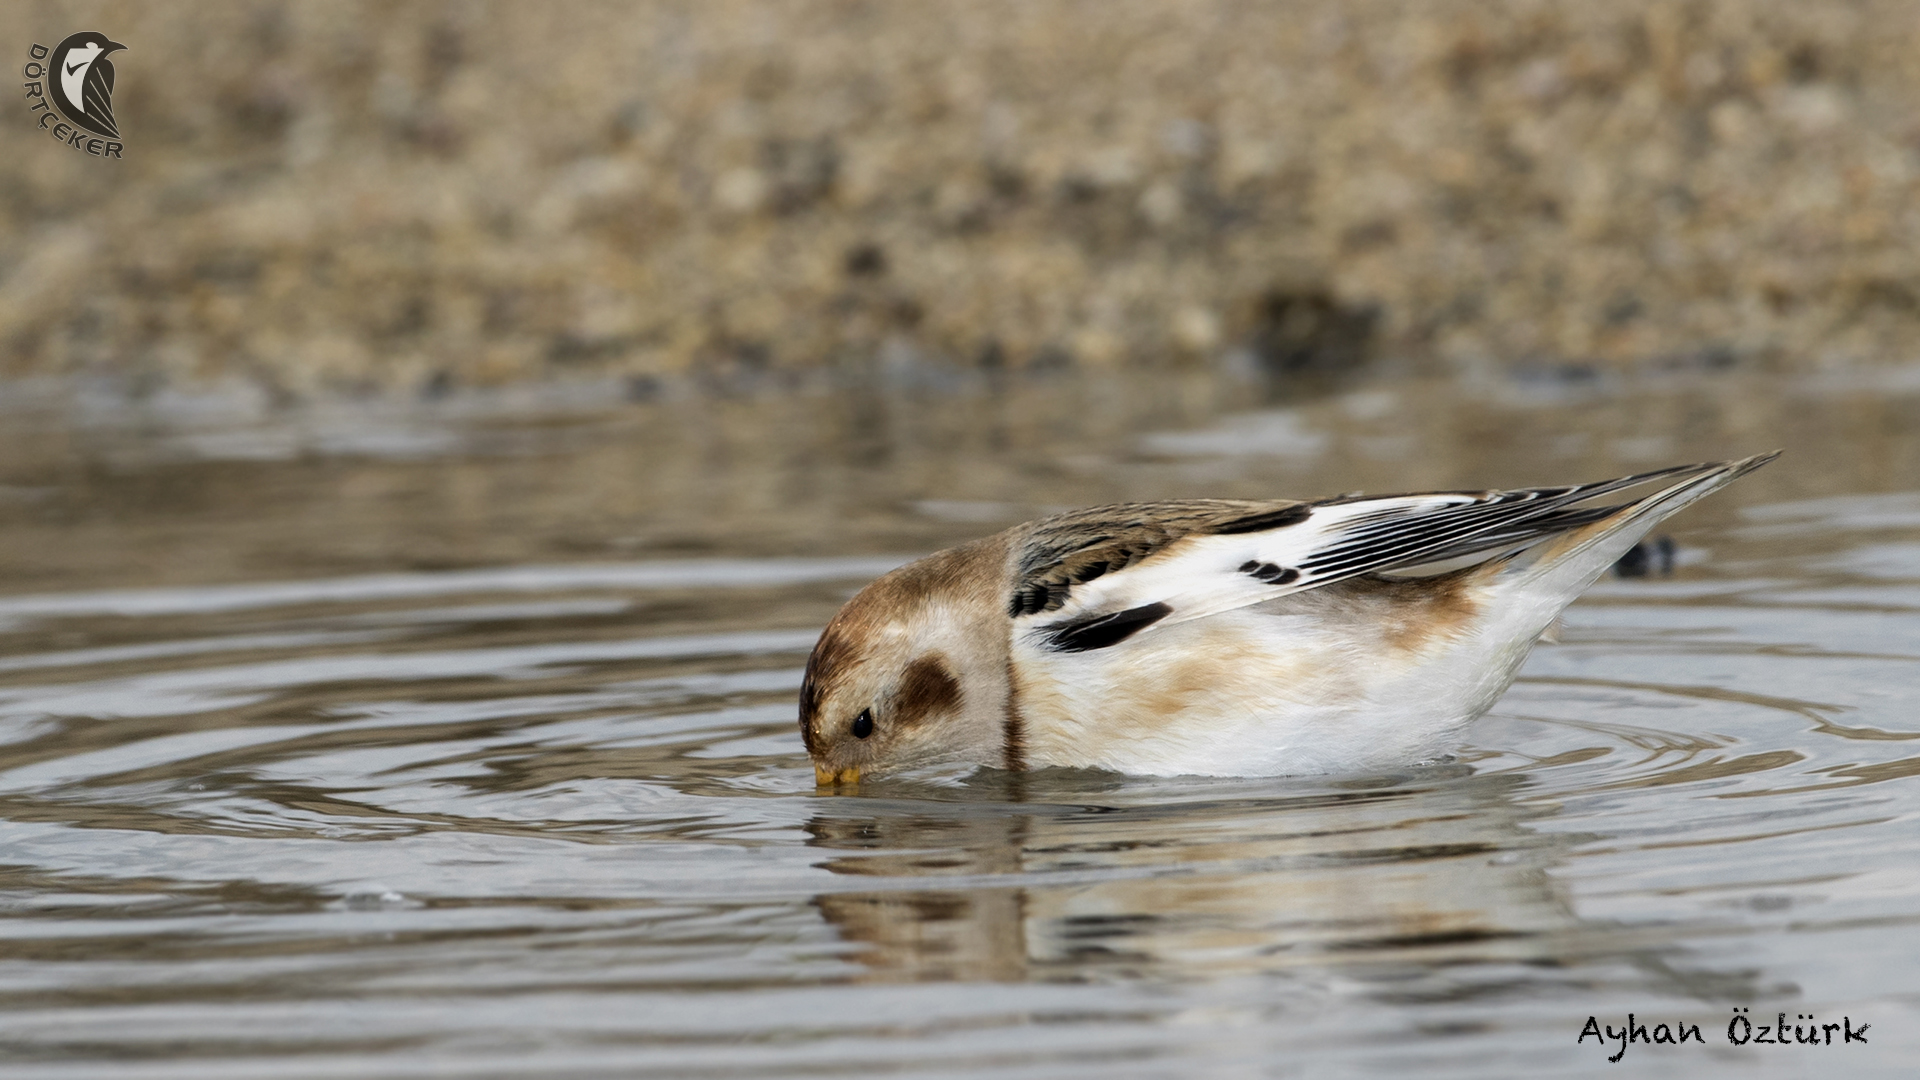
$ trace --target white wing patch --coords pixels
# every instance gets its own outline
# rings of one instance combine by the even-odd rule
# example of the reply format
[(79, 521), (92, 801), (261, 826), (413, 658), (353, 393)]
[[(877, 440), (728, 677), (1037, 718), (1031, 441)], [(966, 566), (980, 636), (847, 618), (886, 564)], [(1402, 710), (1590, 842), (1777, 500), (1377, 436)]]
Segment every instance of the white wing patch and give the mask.
[[(1344, 563), (1325, 564), (1324, 557), (1340, 555), (1343, 543), (1369, 539), (1383, 529), (1390, 537), (1395, 523), (1433, 515), (1435, 511), (1480, 503), (1484, 497), (1451, 494), (1408, 496), (1316, 506), (1307, 521), (1259, 533), (1187, 536), (1131, 567), (1076, 585), (1061, 608), (1020, 617), (1018, 625), (1047, 627), (1076, 622), (1101, 613), (1116, 613), (1161, 602), (1172, 608), (1163, 621), (1173, 624), (1251, 605), (1364, 572), (1346, 569)], [(1265, 581), (1255, 573), (1268, 566), (1278, 568), (1279, 575)]]

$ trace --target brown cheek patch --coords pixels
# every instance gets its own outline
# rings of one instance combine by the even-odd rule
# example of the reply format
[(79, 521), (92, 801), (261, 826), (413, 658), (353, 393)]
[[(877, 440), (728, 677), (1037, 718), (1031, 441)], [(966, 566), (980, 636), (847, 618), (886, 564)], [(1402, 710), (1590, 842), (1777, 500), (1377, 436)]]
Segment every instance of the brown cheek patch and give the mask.
[(896, 720), (903, 724), (912, 724), (941, 713), (958, 710), (963, 696), (960, 685), (943, 658), (937, 655), (927, 655), (913, 661), (904, 672), (894, 703)]

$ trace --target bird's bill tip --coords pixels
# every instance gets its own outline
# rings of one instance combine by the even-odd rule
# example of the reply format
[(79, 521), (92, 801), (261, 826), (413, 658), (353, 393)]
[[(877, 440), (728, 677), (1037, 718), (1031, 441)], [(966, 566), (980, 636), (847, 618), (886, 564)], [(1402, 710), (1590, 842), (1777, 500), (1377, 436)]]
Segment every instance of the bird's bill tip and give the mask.
[(821, 787), (836, 787), (844, 785), (857, 785), (860, 778), (860, 769), (856, 766), (847, 767), (836, 772), (816, 763), (815, 772), (817, 785)]

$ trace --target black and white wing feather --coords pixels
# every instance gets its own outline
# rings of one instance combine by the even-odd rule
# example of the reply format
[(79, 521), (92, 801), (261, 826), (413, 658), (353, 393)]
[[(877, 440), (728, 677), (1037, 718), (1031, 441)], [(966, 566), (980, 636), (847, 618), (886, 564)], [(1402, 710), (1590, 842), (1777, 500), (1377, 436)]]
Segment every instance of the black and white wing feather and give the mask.
[(1099, 507), (1034, 523), (1024, 543), (1009, 608), (1018, 633), (1030, 634), (1038, 646), (1065, 653), (1108, 647), (1156, 624), (1188, 621), (1367, 574), (1514, 550), (1608, 517), (1627, 505), (1585, 505), (1608, 494), (1659, 480), (1676, 479), (1681, 485), (1718, 464), (1676, 467), (1592, 484), (1514, 490), (1339, 498), (1310, 503), (1244, 502), (1220, 500)]

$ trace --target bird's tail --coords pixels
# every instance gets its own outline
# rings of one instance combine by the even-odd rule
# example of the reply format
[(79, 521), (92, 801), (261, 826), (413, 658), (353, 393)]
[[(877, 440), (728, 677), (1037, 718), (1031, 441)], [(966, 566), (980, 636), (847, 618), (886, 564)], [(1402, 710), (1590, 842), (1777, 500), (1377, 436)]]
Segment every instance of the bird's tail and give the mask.
[(1521, 591), (1538, 595), (1542, 600), (1565, 597), (1562, 604), (1588, 587), (1633, 547), (1653, 526), (1686, 506), (1776, 458), (1779, 450), (1734, 461), (1701, 464), (1663, 472), (1656, 478), (1668, 482), (1658, 490), (1634, 502), (1621, 505), (1595, 521), (1517, 554), (1499, 569), (1500, 576), (1521, 585)]

